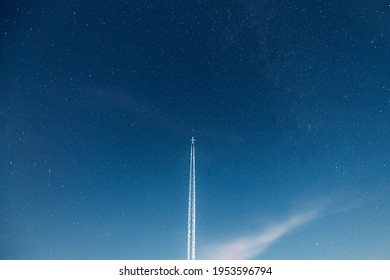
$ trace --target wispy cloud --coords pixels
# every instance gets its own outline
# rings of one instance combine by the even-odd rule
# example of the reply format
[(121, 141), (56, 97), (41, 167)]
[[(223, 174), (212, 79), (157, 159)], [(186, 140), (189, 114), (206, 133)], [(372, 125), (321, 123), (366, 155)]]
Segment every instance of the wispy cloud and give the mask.
[(245, 237), (228, 243), (209, 246), (206, 250), (207, 252), (206, 258), (209, 259), (251, 259), (261, 254), (273, 243), (287, 233), (319, 217), (320, 208), (314, 209), (291, 216), (290, 218), (286, 220), (267, 228), (267, 229), (254, 235)]
[(311, 210), (302, 211), (291, 216), (286, 220), (276, 223), (257, 233), (239, 238), (230, 242), (211, 245), (204, 248), (205, 253), (204, 258), (209, 259), (232, 259), (236, 260), (243, 259), (251, 259), (263, 253), (275, 242), (283, 236), (305, 224), (317, 219), (323, 218), (345, 212), (351, 211), (364, 206), (378, 199), (378, 196), (364, 197), (357, 196), (350, 193), (340, 192), (327, 196), (320, 199), (312, 199), (308, 200), (314, 207), (308, 208)]

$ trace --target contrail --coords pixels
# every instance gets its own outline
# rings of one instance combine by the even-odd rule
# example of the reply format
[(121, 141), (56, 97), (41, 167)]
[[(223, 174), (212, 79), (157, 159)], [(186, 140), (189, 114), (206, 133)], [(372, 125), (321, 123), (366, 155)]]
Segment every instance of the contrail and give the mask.
[(195, 257), (195, 244), (196, 238), (195, 240), (196, 224), (196, 189), (195, 162), (195, 149), (194, 138), (192, 138), (193, 156), (193, 174), (192, 172), (193, 180), (193, 185), (192, 189), (193, 191), (192, 210), (192, 258), (194, 261)]
[(188, 237), (187, 244), (187, 260), (195, 260), (195, 243), (196, 237), (195, 239), (196, 221), (196, 188), (195, 165), (195, 140), (193, 136), (191, 140), (190, 164), (189, 186), (188, 207), (188, 232), (187, 239)]

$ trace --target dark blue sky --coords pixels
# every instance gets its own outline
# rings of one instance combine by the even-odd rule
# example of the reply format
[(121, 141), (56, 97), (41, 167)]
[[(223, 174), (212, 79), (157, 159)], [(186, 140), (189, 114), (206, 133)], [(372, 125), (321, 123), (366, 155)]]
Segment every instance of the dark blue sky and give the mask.
[(266, 1), (82, 1), (2, 1), (0, 12), (0, 259), (184, 259), (186, 255), (187, 203), (190, 139), (194, 135), (197, 140), (197, 253), (199, 258), (338, 259), (390, 259), (390, 171), (390, 1)]

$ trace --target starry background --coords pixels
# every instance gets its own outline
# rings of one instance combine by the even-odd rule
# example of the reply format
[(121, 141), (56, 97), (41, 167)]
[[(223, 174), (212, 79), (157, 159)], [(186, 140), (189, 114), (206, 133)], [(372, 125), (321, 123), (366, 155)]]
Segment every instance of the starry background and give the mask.
[(390, 74), (390, 2), (383, 0), (324, 0), (160, 1), (40, 0), (36, 1), (2, 1), (0, 11), (0, 259), (182, 259), (186, 258), (187, 208), (190, 138), (194, 135), (197, 140), (197, 247), (199, 258), (208, 258), (204, 249), (211, 244), (230, 241), (253, 234), (321, 204), (321, 216), (281, 236), (255, 259), (390, 259)]

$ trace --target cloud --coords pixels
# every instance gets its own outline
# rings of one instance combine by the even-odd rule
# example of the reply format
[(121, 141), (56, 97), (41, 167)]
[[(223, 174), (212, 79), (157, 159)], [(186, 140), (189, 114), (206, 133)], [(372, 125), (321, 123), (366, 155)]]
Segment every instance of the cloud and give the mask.
[(210, 245), (204, 248), (204, 259), (222, 259), (229, 260), (252, 259), (263, 253), (275, 242), (283, 236), (305, 224), (317, 219), (321, 219), (327, 217), (354, 210), (365, 206), (368, 204), (378, 200), (380, 196), (378, 194), (369, 196), (363, 196), (354, 194), (350, 191), (343, 190), (339, 190), (331, 194), (323, 195), (316, 198), (305, 198), (300, 201), (299, 205), (306, 205), (310, 210), (301, 211), (291, 216), (287, 219), (278, 223), (273, 224), (264, 230), (252, 235), (238, 238), (230, 242)]
[(232, 259), (236, 260), (243, 259), (251, 259), (261, 254), (273, 243), (287, 233), (319, 217), (320, 209), (312, 209), (312, 210), (297, 214), (284, 221), (274, 225), (257, 234), (239, 239), (228, 243), (209, 246), (206, 250), (208, 253), (206, 257), (208, 259), (223, 259), (227, 260)]

